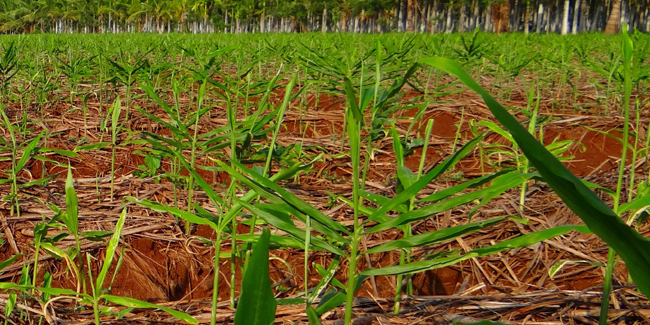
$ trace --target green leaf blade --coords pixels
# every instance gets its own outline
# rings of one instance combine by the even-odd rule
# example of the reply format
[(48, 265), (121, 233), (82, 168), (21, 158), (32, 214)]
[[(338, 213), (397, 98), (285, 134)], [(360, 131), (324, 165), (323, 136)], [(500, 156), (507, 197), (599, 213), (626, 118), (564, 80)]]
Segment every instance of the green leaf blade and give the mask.
[(436, 57), (420, 59), (420, 62), (443, 70), (457, 77), (467, 86), (481, 96), (496, 119), (507, 129), (531, 163), (535, 167), (542, 177), (572, 211), (582, 219), (591, 230), (615, 250), (625, 262), (633, 279), (642, 293), (650, 297), (650, 241), (622, 221), (595, 193), (590, 190), (538, 141), (510, 114), (457, 64), (452, 60)]
[(242, 292), (239, 301), (234, 320), (234, 325), (267, 325), (272, 324), (275, 318), (275, 314), (277, 303), (272, 291), (269, 275), (269, 244), (270, 232), (268, 228), (264, 228), (260, 239), (254, 248), (249, 264), (246, 269), (242, 283)]

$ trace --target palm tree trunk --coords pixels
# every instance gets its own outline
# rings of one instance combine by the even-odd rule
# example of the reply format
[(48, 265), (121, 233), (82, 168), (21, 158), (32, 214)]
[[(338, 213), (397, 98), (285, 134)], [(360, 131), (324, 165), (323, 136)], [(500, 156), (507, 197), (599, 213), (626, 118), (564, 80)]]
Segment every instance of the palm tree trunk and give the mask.
[(545, 22), (545, 33), (548, 34), (550, 33), (551, 29), (551, 14), (550, 10), (546, 10), (544, 13), (545, 17), (546, 16), (544, 20)]
[(568, 23), (569, 17), (570, 1), (568, 0), (564, 0), (564, 8), (563, 12), (562, 23), (561, 34), (563, 35), (567, 35), (568, 31)]
[(623, 26), (621, 25), (625, 24), (629, 26), (629, 19), (628, 15), (629, 15), (628, 9), (629, 1), (627, 4), (625, 0), (620, 0), (620, 25), (618, 26)]
[(559, 32), (561, 31), (561, 27), (560, 4), (560, 0), (557, 0), (556, 2), (555, 11), (554, 30), (554, 32)]
[(406, 31), (411, 32), (413, 32), (413, 27), (414, 29), (413, 22), (413, 0), (407, 0), (406, 2), (407, 6), (406, 11), (405, 17), (406, 15)]
[(488, 32), (491, 31), (491, 25), (495, 24), (494, 23), (491, 19), (491, 16), (492, 6), (488, 6), (484, 12), (485, 16), (485, 24), (484, 31)]
[(398, 32), (403, 32), (406, 30), (407, 20), (407, 9), (408, 7), (407, 0), (400, 0), (399, 4), (398, 13)]
[(458, 31), (462, 33), (463, 32), (465, 32), (465, 21), (466, 15), (465, 11), (466, 8), (464, 4), (463, 4), (460, 9), (460, 18), (458, 26)]
[(472, 29), (474, 29), (478, 27), (479, 25), (480, 16), (479, 11), (479, 2), (480, 1), (476, 0), (474, 2), (473, 9), (474, 7), (473, 20), (474, 20), (473, 22)]
[(224, 15), (224, 25), (225, 25), (224, 29), (224, 33), (227, 34), (229, 30), (228, 26), (229, 22), (228, 12), (226, 11)]
[(631, 5), (630, 6), (630, 10), (631, 12), (630, 17), (629, 24), (631, 27), (632, 28), (639, 28), (637, 27), (640, 16), (640, 12), (641, 12), (640, 8), (640, 4), (638, 1), (635, 6), (634, 10), (631, 9), (633, 9)]
[(596, 28), (597, 30), (599, 24), (601, 11), (603, 6), (601, 5), (596, 5), (592, 17), (589, 30), (591, 32), (596, 31)]
[(453, 31), (453, 1), (452, 1), (447, 10), (447, 17), (445, 31), (447, 33), (452, 33)]
[(537, 23), (536, 30), (537, 34), (540, 34), (541, 33), (542, 27), (544, 20), (544, 7), (543, 3), (539, 3), (538, 11), (537, 16)]
[(604, 33), (607, 34), (614, 34), (619, 32), (620, 17), (621, 1), (623, 0), (614, 0), (612, 8)]
[(435, 14), (436, 6), (436, 4), (434, 0), (433, 5), (430, 1), (427, 5), (427, 13), (425, 16), (425, 22), (423, 22), (427, 25), (427, 29), (431, 35), (432, 34), (435, 33), (435, 25), (431, 23), (431, 18), (432, 20)]
[(530, 7), (529, 9), (530, 3), (528, 2), (526, 2), (524, 6), (525, 6), (524, 17), (524, 35), (528, 35), (529, 32), (530, 34)]
[(502, 32), (509, 32), (509, 18), (510, 8), (509, 3), (507, 0), (505, 3), (491, 6), (491, 15), (494, 26), (494, 29), (497, 35)]
[(520, 15), (519, 6), (519, 2), (518, 0), (514, 0), (514, 14), (510, 16), (510, 11), (508, 17), (508, 21), (511, 26), (509, 29), (511, 31), (519, 31), (519, 19)]
[(572, 34), (577, 34), (578, 32), (578, 23), (581, 16), (580, 14), (581, 10), (580, 11), (581, 7), (582, 0), (575, 0), (574, 11), (573, 19), (572, 24)]

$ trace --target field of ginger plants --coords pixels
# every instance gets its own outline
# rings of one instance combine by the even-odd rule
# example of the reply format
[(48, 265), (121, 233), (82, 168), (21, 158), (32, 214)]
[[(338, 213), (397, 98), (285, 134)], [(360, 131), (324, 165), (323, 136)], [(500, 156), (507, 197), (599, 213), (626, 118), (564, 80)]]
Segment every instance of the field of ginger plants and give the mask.
[(252, 35), (55, 35), (3, 36), (0, 40), (0, 163), (1, 219), (0, 308), (6, 324), (166, 323), (257, 324), (444, 324), (486, 321), (533, 324), (637, 324), (648, 322), (650, 307), (647, 298), (650, 266), (648, 172), (648, 36), (639, 33), (610, 36), (588, 34), (573, 36), (476, 33), (443, 35), (264, 34)]

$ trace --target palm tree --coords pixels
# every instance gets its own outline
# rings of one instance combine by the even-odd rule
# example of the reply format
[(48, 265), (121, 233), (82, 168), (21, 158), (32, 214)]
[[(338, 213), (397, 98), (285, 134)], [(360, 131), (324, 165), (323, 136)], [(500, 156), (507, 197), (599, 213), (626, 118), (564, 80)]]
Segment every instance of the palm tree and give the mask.
[(478, 26), (484, 30), (502, 32), (507, 30), (529, 32), (560, 32), (564, 34), (603, 30), (610, 34), (619, 31), (621, 21), (628, 21), (630, 26), (646, 32), (650, 31), (650, 0), (538, 0), (261, 0), (11, 0), (0, 0), (0, 33), (29, 33), (37, 29), (58, 33), (65, 31), (98, 32), (129, 30), (161, 33), (176, 25), (178, 31), (185, 31), (188, 25), (195, 32), (228, 31), (231, 24), (238, 31), (259, 31), (263, 32), (290, 31), (292, 24), (295, 31), (327, 31), (329, 26), (338, 26), (338, 31), (381, 32), (395, 28), (399, 31), (418, 32), (461, 31)]
[(185, 19), (187, 8), (187, 0), (172, 0), (169, 5), (170, 5), (170, 11), (174, 19), (177, 23), (179, 32), (186, 32), (185, 23)]
[(491, 5), (491, 12), (492, 20), (494, 23), (494, 27), (496, 34), (503, 32), (509, 32), (508, 18), (510, 10), (510, 2), (506, 0), (507, 1), (498, 1)]
[(611, 0), (615, 2), (613, 2), (612, 8), (604, 33), (607, 34), (611, 34), (618, 33), (619, 31), (621, 8), (621, 0)]

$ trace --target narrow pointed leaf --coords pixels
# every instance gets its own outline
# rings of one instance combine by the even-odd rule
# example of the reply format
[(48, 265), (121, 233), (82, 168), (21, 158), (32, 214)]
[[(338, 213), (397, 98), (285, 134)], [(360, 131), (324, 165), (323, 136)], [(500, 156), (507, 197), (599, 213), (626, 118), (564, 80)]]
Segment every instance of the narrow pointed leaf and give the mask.
[(5, 268), (12, 264), (17, 258), (21, 256), (20, 254), (17, 254), (8, 259), (4, 261), (0, 262), (0, 271), (1, 271)]
[(23, 154), (20, 159), (16, 165), (16, 169), (15, 172), (17, 172), (21, 170), (27, 162), (31, 155), (34, 150), (38, 144), (44, 133), (42, 131), (37, 137), (30, 141), (26, 148), (23, 150)]
[(460, 160), (470, 153), (474, 146), (475, 146), (483, 139), (483, 135), (469, 141), (469, 142), (447, 159), (438, 165), (426, 174), (411, 186), (407, 188), (384, 205), (369, 218), (374, 219), (379, 215), (385, 214), (387, 212), (392, 210), (397, 206), (417, 195), (417, 193), (434, 179), (456, 164)]
[(169, 213), (188, 222), (195, 224), (207, 225), (214, 229), (218, 231), (218, 221), (215, 217), (210, 218), (207, 216), (200, 216), (196, 214), (183, 210), (165, 205), (152, 201), (144, 199), (145, 200), (139, 200), (134, 197), (125, 197), (126, 200), (134, 202), (139, 205), (146, 207), (158, 212)]
[[(299, 229), (288, 216), (286, 218), (282, 218), (277, 214), (269, 212), (235, 198), (235, 201), (266, 222), (286, 232), (302, 242), (304, 242), (305, 235), (305, 231)], [(321, 249), (326, 250), (335, 254), (342, 256), (346, 255), (343, 251), (335, 247), (330, 244), (312, 236), (310, 240), (312, 245)]]
[(413, 247), (419, 247), (457, 238), (466, 234), (475, 232), (494, 225), (501, 222), (507, 218), (505, 217), (500, 217), (480, 222), (462, 225), (421, 234), (388, 242), (372, 248), (362, 253), (368, 254), (384, 252)]
[(410, 263), (402, 265), (373, 269), (368, 269), (359, 274), (370, 276), (407, 274), (417, 273), (453, 265), (472, 258), (485, 256), (512, 249), (531, 245), (566, 233), (570, 231), (575, 230), (585, 233), (590, 233), (590, 231), (586, 226), (569, 225), (566, 225), (544, 230), (521, 236), (489, 246), (473, 250), (461, 255), (438, 258)]
[(125, 222), (127, 209), (124, 208), (116, 224), (113, 235), (108, 244), (106, 251), (105, 257), (102, 268), (97, 278), (95, 287), (98, 291), (102, 288), (105, 278), (108, 273), (110, 267), (112, 263), (115, 252), (119, 243), (122, 228)]
[(510, 133), (526, 156), (542, 177), (572, 211), (581, 218), (590, 229), (618, 253), (625, 262), (633, 279), (642, 293), (650, 296), (650, 241), (622, 221), (620, 217), (609, 208), (595, 193), (590, 190), (538, 141), (509, 113), (456, 63), (451, 60), (436, 57), (420, 59), (420, 62), (443, 70), (459, 78), (463, 83), (482, 97), (490, 110), (497, 119)]
[(64, 221), (68, 230), (72, 233), (75, 237), (78, 236), (78, 200), (73, 184), (73, 179), (71, 169), (71, 167), (68, 167), (68, 173), (65, 186), (66, 200), (66, 209), (67, 213), (65, 216)]
[(445, 211), (450, 209), (473, 201), (480, 198), (487, 196), (493, 197), (504, 192), (508, 189), (518, 186), (524, 181), (530, 178), (534, 174), (523, 174), (516, 173), (512, 174), (506, 174), (498, 178), (492, 186), (447, 199), (400, 215), (397, 217), (376, 226), (366, 232), (371, 233), (389, 229), (412, 222), (424, 219), (434, 214)]
[(354, 88), (350, 79), (346, 77), (344, 79), (345, 92), (346, 94), (346, 99), (354, 117), (358, 121), (363, 121), (363, 115), (359, 107), (355, 93)]
[(219, 165), (232, 176), (243, 182), (250, 187), (256, 185), (251, 182), (258, 183), (257, 189), (263, 191), (257, 193), (263, 196), (274, 195), (269, 189), (277, 193), (280, 198), (301, 212), (308, 215), (316, 221), (329, 228), (324, 234), (338, 241), (346, 242), (347, 240), (335, 232), (337, 231), (349, 234), (346, 228), (333, 220), (322, 212), (303, 200), (259, 174), (236, 162), (232, 162), (235, 166), (246, 173), (251, 178), (249, 179), (222, 162), (218, 161)]
[(258, 242), (255, 246), (251, 257), (242, 280), (242, 289), (234, 320), (234, 325), (268, 325), (274, 322), (277, 303), (272, 291), (269, 275), (269, 242), (270, 232), (268, 228), (265, 228)]
[(190, 324), (199, 324), (198, 320), (187, 314), (182, 312), (177, 311), (167, 307), (131, 298), (115, 296), (111, 295), (102, 295), (101, 298), (113, 303), (119, 305), (132, 308), (144, 308), (159, 309), (164, 311), (176, 318)]
[(421, 202), (433, 202), (441, 200), (461, 192), (468, 188), (474, 188), (483, 185), (508, 172), (509, 171), (501, 171), (496, 173), (476, 178), (466, 182), (450, 187), (434, 193), (418, 201)]

